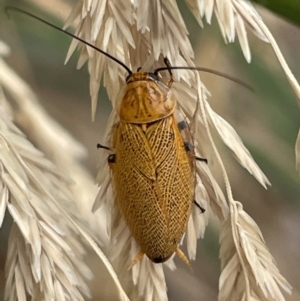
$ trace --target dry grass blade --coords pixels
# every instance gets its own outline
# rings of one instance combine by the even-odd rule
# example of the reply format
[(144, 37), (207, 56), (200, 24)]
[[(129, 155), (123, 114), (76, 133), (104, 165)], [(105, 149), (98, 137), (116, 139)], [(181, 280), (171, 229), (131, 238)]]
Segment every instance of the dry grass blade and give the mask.
[[(240, 298), (264, 299), (266, 294), (281, 298), (276, 282), (288, 289), (272, 261), (263, 243), (251, 239), (253, 229), (259, 231), (245, 215), (233, 208), (232, 193), (224, 165), (211, 137), (208, 121), (215, 126), (223, 141), (233, 152), (240, 163), (265, 187), (270, 183), (253, 159), (232, 127), (211, 109), (207, 101), (209, 93), (201, 82), (198, 74), (190, 70), (176, 70), (173, 78), (178, 82), (171, 88), (178, 101), (178, 107), (188, 122), (194, 135), (197, 153), (205, 159), (205, 145), (210, 143), (213, 147), (218, 161), (222, 167), (228, 198), (227, 205), (224, 195), (211, 173), (209, 166), (199, 163), (197, 165), (199, 201), (205, 208), (209, 206), (222, 222), (234, 215), (236, 219), (229, 222), (234, 230), (234, 241), (231, 245), (224, 239), (222, 248), (231, 251), (227, 254), (220, 252), (227, 258), (221, 279), (220, 294), (222, 300), (234, 300)], [(173, 66), (195, 66), (192, 58), (193, 52), (187, 37), (187, 32), (175, 1), (145, 0), (142, 6), (140, 1), (100, 1), (95, 0), (78, 2), (70, 16), (67, 25), (77, 22), (75, 33), (121, 61), (134, 71), (139, 67), (146, 71), (151, 71), (163, 64), (163, 58), (167, 57)], [(269, 37), (261, 25), (261, 19), (249, 1), (235, 0), (222, 1), (216, 0), (186, 0), (201, 26), (204, 15), (209, 23), (215, 12), (222, 33), (226, 42), (233, 42), (237, 34), (246, 60), (250, 63), (251, 57), (246, 28), (250, 28), (260, 39), (269, 42)], [(112, 245), (110, 257), (113, 261), (118, 259), (118, 273), (125, 273), (138, 251), (137, 247), (115, 203), (113, 186), (107, 158), (110, 152), (102, 150), (97, 179), (100, 189), (93, 210), (104, 205), (109, 215), (106, 222)], [(79, 68), (87, 61), (90, 74), (90, 92), (92, 99), (92, 116), (95, 114), (98, 91), (102, 77), (113, 106), (113, 110), (107, 129), (103, 144), (112, 150), (112, 126), (118, 122), (118, 109), (123, 95), (124, 71), (115, 65), (117, 63), (74, 40), (71, 45), (67, 60), (79, 44), (81, 54), (78, 64)], [(155, 294), (156, 288), (165, 289), (165, 283), (160, 270), (155, 270), (145, 258), (132, 269), (132, 281), (136, 285), (134, 297), (144, 293), (144, 300), (164, 300), (165, 296)], [(196, 239), (204, 234), (207, 216), (193, 211), (188, 224), (186, 235), (190, 259), (196, 256)], [(256, 247), (260, 247), (258, 263), (249, 267), (243, 263), (248, 261)], [(269, 271), (263, 270), (267, 280), (261, 280), (255, 266), (259, 269), (268, 264)], [(225, 277), (227, 265), (229, 271), (236, 271), (236, 277)], [(168, 77), (166, 72), (161, 74), (161, 80), (166, 82)], [(157, 278), (162, 282), (162, 286), (157, 286)], [(146, 269), (141, 274), (141, 268)], [(236, 286), (236, 290), (230, 290)]]
[(247, 36), (246, 25), (261, 39), (268, 42), (266, 37), (256, 23), (256, 20), (260, 18), (250, 2), (242, 0), (231, 0), (227, 1), (209, 0), (185, 0), (198, 21), (201, 27), (203, 26), (202, 20), (203, 16), (210, 25), (213, 13), (215, 13), (225, 42), (234, 42), (235, 38), (235, 34), (237, 34), (243, 53), (247, 62), (251, 62), (251, 55)]
[(210, 23), (212, 15), (212, 8), (215, 13), (219, 23), (221, 31), (225, 40), (229, 42), (234, 42), (235, 38), (235, 32), (237, 33), (242, 50), (247, 62), (251, 62), (251, 55), (249, 47), (245, 25), (253, 31), (253, 33), (263, 41), (270, 42), (277, 57), (299, 101), (300, 101), (300, 88), (298, 83), (287, 64), (275, 40), (267, 27), (249, 1), (239, 0), (220, 1), (216, 0), (186, 0), (188, 5), (202, 27), (202, 17), (206, 17), (208, 23)]
[(268, 38), (273, 49), (282, 68), (292, 88), (298, 99), (298, 104), (300, 104), (300, 88), (299, 84), (296, 79), (291, 70), (287, 64), (283, 55), (280, 50), (279, 46), (277, 45), (276, 41), (267, 27), (262, 21), (263, 20), (258, 20), (257, 23), (258, 25), (267, 37)]
[(248, 170), (248, 172), (254, 176), (263, 187), (267, 188), (267, 185), (270, 185), (270, 182), (255, 162), (253, 158), (249, 152), (243, 144), (236, 132), (231, 125), (220, 116), (211, 109), (209, 105), (207, 105), (207, 109), (209, 114), (210, 120), (217, 130), (219, 134), (225, 145), (231, 149), (234, 153), (236, 158), (241, 165)]
[[(89, 289), (85, 282), (93, 276), (83, 260), (84, 249), (76, 238), (79, 233), (85, 238), (107, 267), (118, 287), (122, 300), (129, 300), (119, 284), (118, 279), (111, 266), (95, 242), (84, 228), (77, 214), (75, 199), (69, 188), (71, 182), (69, 178), (65, 176), (30, 143), (22, 132), (13, 123), (7, 109), (8, 103), (1, 88), (0, 130), (1, 166), (1, 190), (0, 217), (1, 223), (7, 208), (15, 222), (10, 234), (8, 257), (6, 264), (7, 281), (6, 286), (6, 298), (13, 299), (18, 298), (23, 301), (26, 294), (30, 294), (33, 300), (61, 300), (65, 299), (78, 300), (84, 300), (84, 295), (89, 297)], [(1, 60), (0, 65), (0, 82), (9, 93), (21, 102), (19, 93), (22, 89), (25, 100), (29, 105), (30, 98), (33, 94), (23, 81)]]
[(225, 221), (221, 228), (220, 239), (221, 246), (220, 250), (221, 266), (222, 271), (219, 284), (219, 301), (249, 300), (252, 298), (264, 301), (276, 300), (279, 301), (284, 301), (285, 299), (280, 290), (280, 288), (288, 293), (291, 293), (291, 287), (279, 272), (275, 262), (268, 250), (266, 246), (261, 233), (257, 225), (249, 215), (243, 211), (241, 203), (236, 202), (237, 210), (236, 224), (232, 224), (232, 218), (230, 217)]
[[(34, 149), (23, 135), (17, 135), (9, 130), (13, 127), (7, 112), (2, 110), (0, 118), (2, 122), (0, 130), (2, 192), (1, 205), (3, 215), (6, 206), (15, 222), (10, 234), (8, 257), (6, 264), (7, 281), (6, 286), (6, 298), (17, 296), (19, 300), (25, 300), (26, 292), (34, 298), (35, 287), (39, 287), (45, 300), (58, 299), (58, 294), (52, 289), (53, 282), (61, 283), (57, 276), (57, 271), (60, 271), (64, 278), (63, 294), (74, 300), (84, 300), (82, 294), (90, 295), (83, 278), (90, 278), (91, 274), (82, 259), (82, 253), (73, 242), (72, 237), (75, 233), (69, 223), (65, 222), (60, 210), (51, 200), (46, 191), (51, 191), (52, 197), (63, 204), (68, 196), (64, 195), (54, 179), (59, 180), (62, 187), (69, 184), (58, 172), (53, 165)], [(74, 259), (84, 275), (74, 268)], [(29, 157), (31, 147), (32, 151), (29, 159), (22, 156), (25, 151)], [(44, 262), (45, 254), (49, 260), (49, 264)], [(39, 175), (38, 180), (32, 175)], [(16, 136), (19, 143), (15, 145)], [(43, 167), (39, 164), (44, 161)]]
[[(0, 61), (0, 80), (8, 93), (12, 97), (11, 99), (18, 110), (17, 118), (23, 129), (30, 135), (30, 139), (45, 153), (68, 175), (77, 183), (68, 189), (78, 196), (80, 208), (88, 218), (90, 213), (83, 205), (89, 202), (89, 204), (96, 194), (96, 188), (93, 182), (92, 176), (85, 170), (79, 162), (82, 158), (86, 156), (86, 149), (67, 132), (64, 128), (51, 118), (47, 112), (43, 109), (35, 95), (28, 86), (4, 61)], [(30, 160), (30, 153), (24, 151), (22, 154)], [(42, 160), (39, 164), (46, 164)], [(18, 137), (15, 137), (17, 143), (18, 139)], [(104, 240), (106, 238), (100, 237)]]
[(198, 177), (197, 181), (198, 185), (197, 184), (195, 195), (195, 199), (198, 205), (206, 211), (202, 212), (197, 206), (193, 206), (191, 215), (188, 224), (186, 232), (186, 241), (187, 245), (188, 255), (191, 260), (195, 260), (196, 258), (197, 243), (197, 239), (204, 237), (205, 230), (208, 222), (209, 216), (209, 199), (208, 194), (202, 183)]
[[(169, 58), (173, 65), (179, 65), (184, 62), (178, 54), (180, 50), (185, 57), (193, 56), (193, 52), (187, 36), (187, 31), (175, 1), (167, 1), (162, 3), (160, 0), (150, 1), (148, 0), (144, 2), (143, 6), (139, 6), (137, 2), (133, 4), (129, 1), (118, 1), (117, 5), (111, 2), (93, 1), (86, 5), (85, 1), (78, 3), (67, 21), (66, 25), (72, 24), (75, 20), (79, 21), (75, 31), (80, 37), (95, 44), (96, 46), (122, 61), (130, 68), (134, 70), (144, 65), (149, 58), (148, 53), (148, 48), (151, 47), (153, 59), (157, 61), (161, 53)], [(80, 67), (88, 59), (89, 70), (91, 77), (90, 93), (92, 98), (92, 113), (94, 117), (96, 107), (98, 91), (102, 76), (104, 76), (104, 84), (114, 106), (117, 94), (124, 82), (125, 77), (124, 70), (117, 67), (116, 63), (111, 61), (101, 54), (96, 52), (88, 47), (80, 45), (81, 52)], [(67, 58), (71, 56), (79, 42), (73, 39)], [(131, 12), (136, 9), (137, 15)], [(138, 43), (139, 51), (135, 51)], [(140, 31), (144, 33), (140, 36)], [(136, 22), (137, 26), (133, 26)], [(150, 32), (147, 28), (151, 28)]]
[(204, 187), (206, 189), (202, 191), (206, 191), (209, 197), (209, 204), (211, 208), (213, 213), (217, 216), (220, 221), (223, 221), (227, 217), (229, 209), (225, 199), (225, 197), (221, 189), (216, 181), (212, 175), (208, 167), (203, 164), (198, 163), (197, 166), (197, 173), (201, 179)]

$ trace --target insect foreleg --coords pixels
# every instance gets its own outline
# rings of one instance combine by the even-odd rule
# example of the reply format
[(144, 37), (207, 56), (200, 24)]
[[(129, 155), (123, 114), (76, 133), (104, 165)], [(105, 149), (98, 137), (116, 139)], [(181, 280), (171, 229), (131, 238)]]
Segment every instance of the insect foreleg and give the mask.
[[(116, 155), (114, 154), (110, 154), (108, 157), (108, 163), (115, 163), (116, 159)], [(98, 149), (102, 148), (103, 149), (110, 150), (110, 148), (106, 146), (102, 145), (99, 143), (98, 142), (97, 147)]]
[(200, 209), (203, 214), (206, 210), (195, 201), (197, 200), (194, 200), (194, 204)]
[(110, 148), (106, 146), (102, 145), (99, 143), (98, 142), (97, 147), (98, 149), (102, 148), (103, 149), (110, 150)]

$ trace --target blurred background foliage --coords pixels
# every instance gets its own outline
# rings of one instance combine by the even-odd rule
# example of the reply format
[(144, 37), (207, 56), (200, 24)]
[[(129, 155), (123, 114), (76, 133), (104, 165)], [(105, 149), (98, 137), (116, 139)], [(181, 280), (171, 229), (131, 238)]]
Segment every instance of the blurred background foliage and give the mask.
[(294, 22), (296, 24), (300, 25), (300, 17), (299, 19), (300, 11), (300, 2), (297, 0), (283, 0), (285, 1), (279, 0), (253, 0), (251, 1), (257, 3), (260, 5), (265, 7), (290, 21)]
[[(257, 183), (234, 159), (226, 148), (219, 143), (222, 155), (228, 170), (235, 198), (243, 203), (245, 209), (257, 223), (261, 229), (267, 244), (278, 264), (280, 270), (295, 288), (292, 296), (287, 296), (287, 300), (300, 300), (300, 235), (300, 193), (299, 178), (295, 168), (295, 160), (294, 147), (300, 123), (297, 101), (269, 45), (260, 41), (249, 32), (249, 36), (252, 55), (252, 64), (247, 64), (237, 43), (224, 45), (215, 17), (211, 26), (205, 23), (204, 30), (200, 28), (183, 1), (177, 1), (186, 22), (195, 51), (196, 64), (225, 72), (242, 79), (254, 87), (254, 93), (214, 75), (203, 75), (202, 79), (213, 95), (210, 99), (212, 107), (236, 129), (258, 164), (272, 183), (267, 191)], [(34, 1), (14, 0), (0, 0), (0, 38), (11, 47), (11, 54), (6, 60), (15, 71), (26, 80), (37, 94), (42, 104), (49, 113), (88, 148), (89, 154), (84, 163), (94, 176), (96, 174), (97, 154), (96, 144), (101, 139), (111, 107), (104, 88), (101, 89), (95, 122), (91, 122), (88, 73), (85, 66), (80, 71), (76, 71), (76, 54), (65, 67), (64, 60), (70, 41), (69, 37), (18, 14), (11, 13), (11, 20), (7, 19), (3, 9), (7, 4), (23, 8), (58, 25), (62, 25), (75, 1), (69, 0)], [(179, 261), (177, 271), (173, 272), (166, 271), (170, 300), (217, 300), (219, 271), (218, 250), (218, 224), (211, 222), (204, 239), (199, 241), (199, 248), (193, 274)], [(294, 24), (300, 23), (300, 2), (296, 0), (261, 1), (255, 0), (282, 15), (284, 19), (259, 6), (257, 8), (276, 39), (288, 63), (299, 82), (300, 80), (299, 50), (300, 40), (300, 28)], [(11, 222), (8, 216), (0, 233), (0, 301), (2, 299), (5, 280), (4, 273), (7, 239)], [(94, 300), (114, 300), (104, 298), (103, 291), (104, 286), (98, 284), (102, 271), (98, 268), (92, 285)], [(209, 158), (212, 163), (216, 177), (222, 185), (222, 181), (213, 158)], [(88, 258), (94, 267), (99, 259)], [(293, 22), (286, 21), (289, 17)]]

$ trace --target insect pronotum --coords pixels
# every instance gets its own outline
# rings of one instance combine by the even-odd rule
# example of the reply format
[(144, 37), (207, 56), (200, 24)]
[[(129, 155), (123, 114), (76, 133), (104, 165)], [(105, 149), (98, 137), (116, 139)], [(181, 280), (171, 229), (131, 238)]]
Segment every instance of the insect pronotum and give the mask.
[[(167, 260), (175, 253), (189, 265), (189, 261), (178, 246), (186, 229), (193, 203), (203, 210), (194, 200), (196, 180), (195, 167), (195, 159), (206, 161), (195, 156), (192, 137), (187, 124), (184, 120), (177, 120), (175, 113), (177, 106), (177, 100), (172, 93), (171, 89), (173, 81), (171, 69), (186, 69), (203, 71), (220, 75), (248, 87), (243, 82), (224, 74), (210, 69), (195, 67), (183, 67), (171, 66), (165, 58), (166, 67), (159, 68), (151, 72), (138, 71), (134, 73), (123, 63), (109, 54), (76, 36), (36, 16), (17, 8), (7, 6), (6, 11), (11, 10), (19, 11), (63, 32), (82, 42), (105, 55), (123, 67), (128, 73), (126, 81), (127, 85), (121, 103), (117, 109), (119, 120), (112, 129), (112, 142), (110, 147), (106, 147), (99, 144), (98, 147), (113, 150), (114, 154), (108, 155), (108, 163), (112, 172), (114, 196), (118, 207), (140, 249), (132, 265), (139, 261), (144, 254), (155, 263), (161, 263)], [(158, 72), (168, 70), (171, 78), (167, 84), (162, 83), (158, 77)]]

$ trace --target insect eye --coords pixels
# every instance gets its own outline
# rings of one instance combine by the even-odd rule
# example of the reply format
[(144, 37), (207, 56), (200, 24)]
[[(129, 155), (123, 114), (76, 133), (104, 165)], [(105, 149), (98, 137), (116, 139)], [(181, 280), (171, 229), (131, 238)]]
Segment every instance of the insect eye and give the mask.
[(154, 73), (149, 73), (149, 75), (153, 80), (158, 81), (159, 79), (158, 78), (158, 74)]

